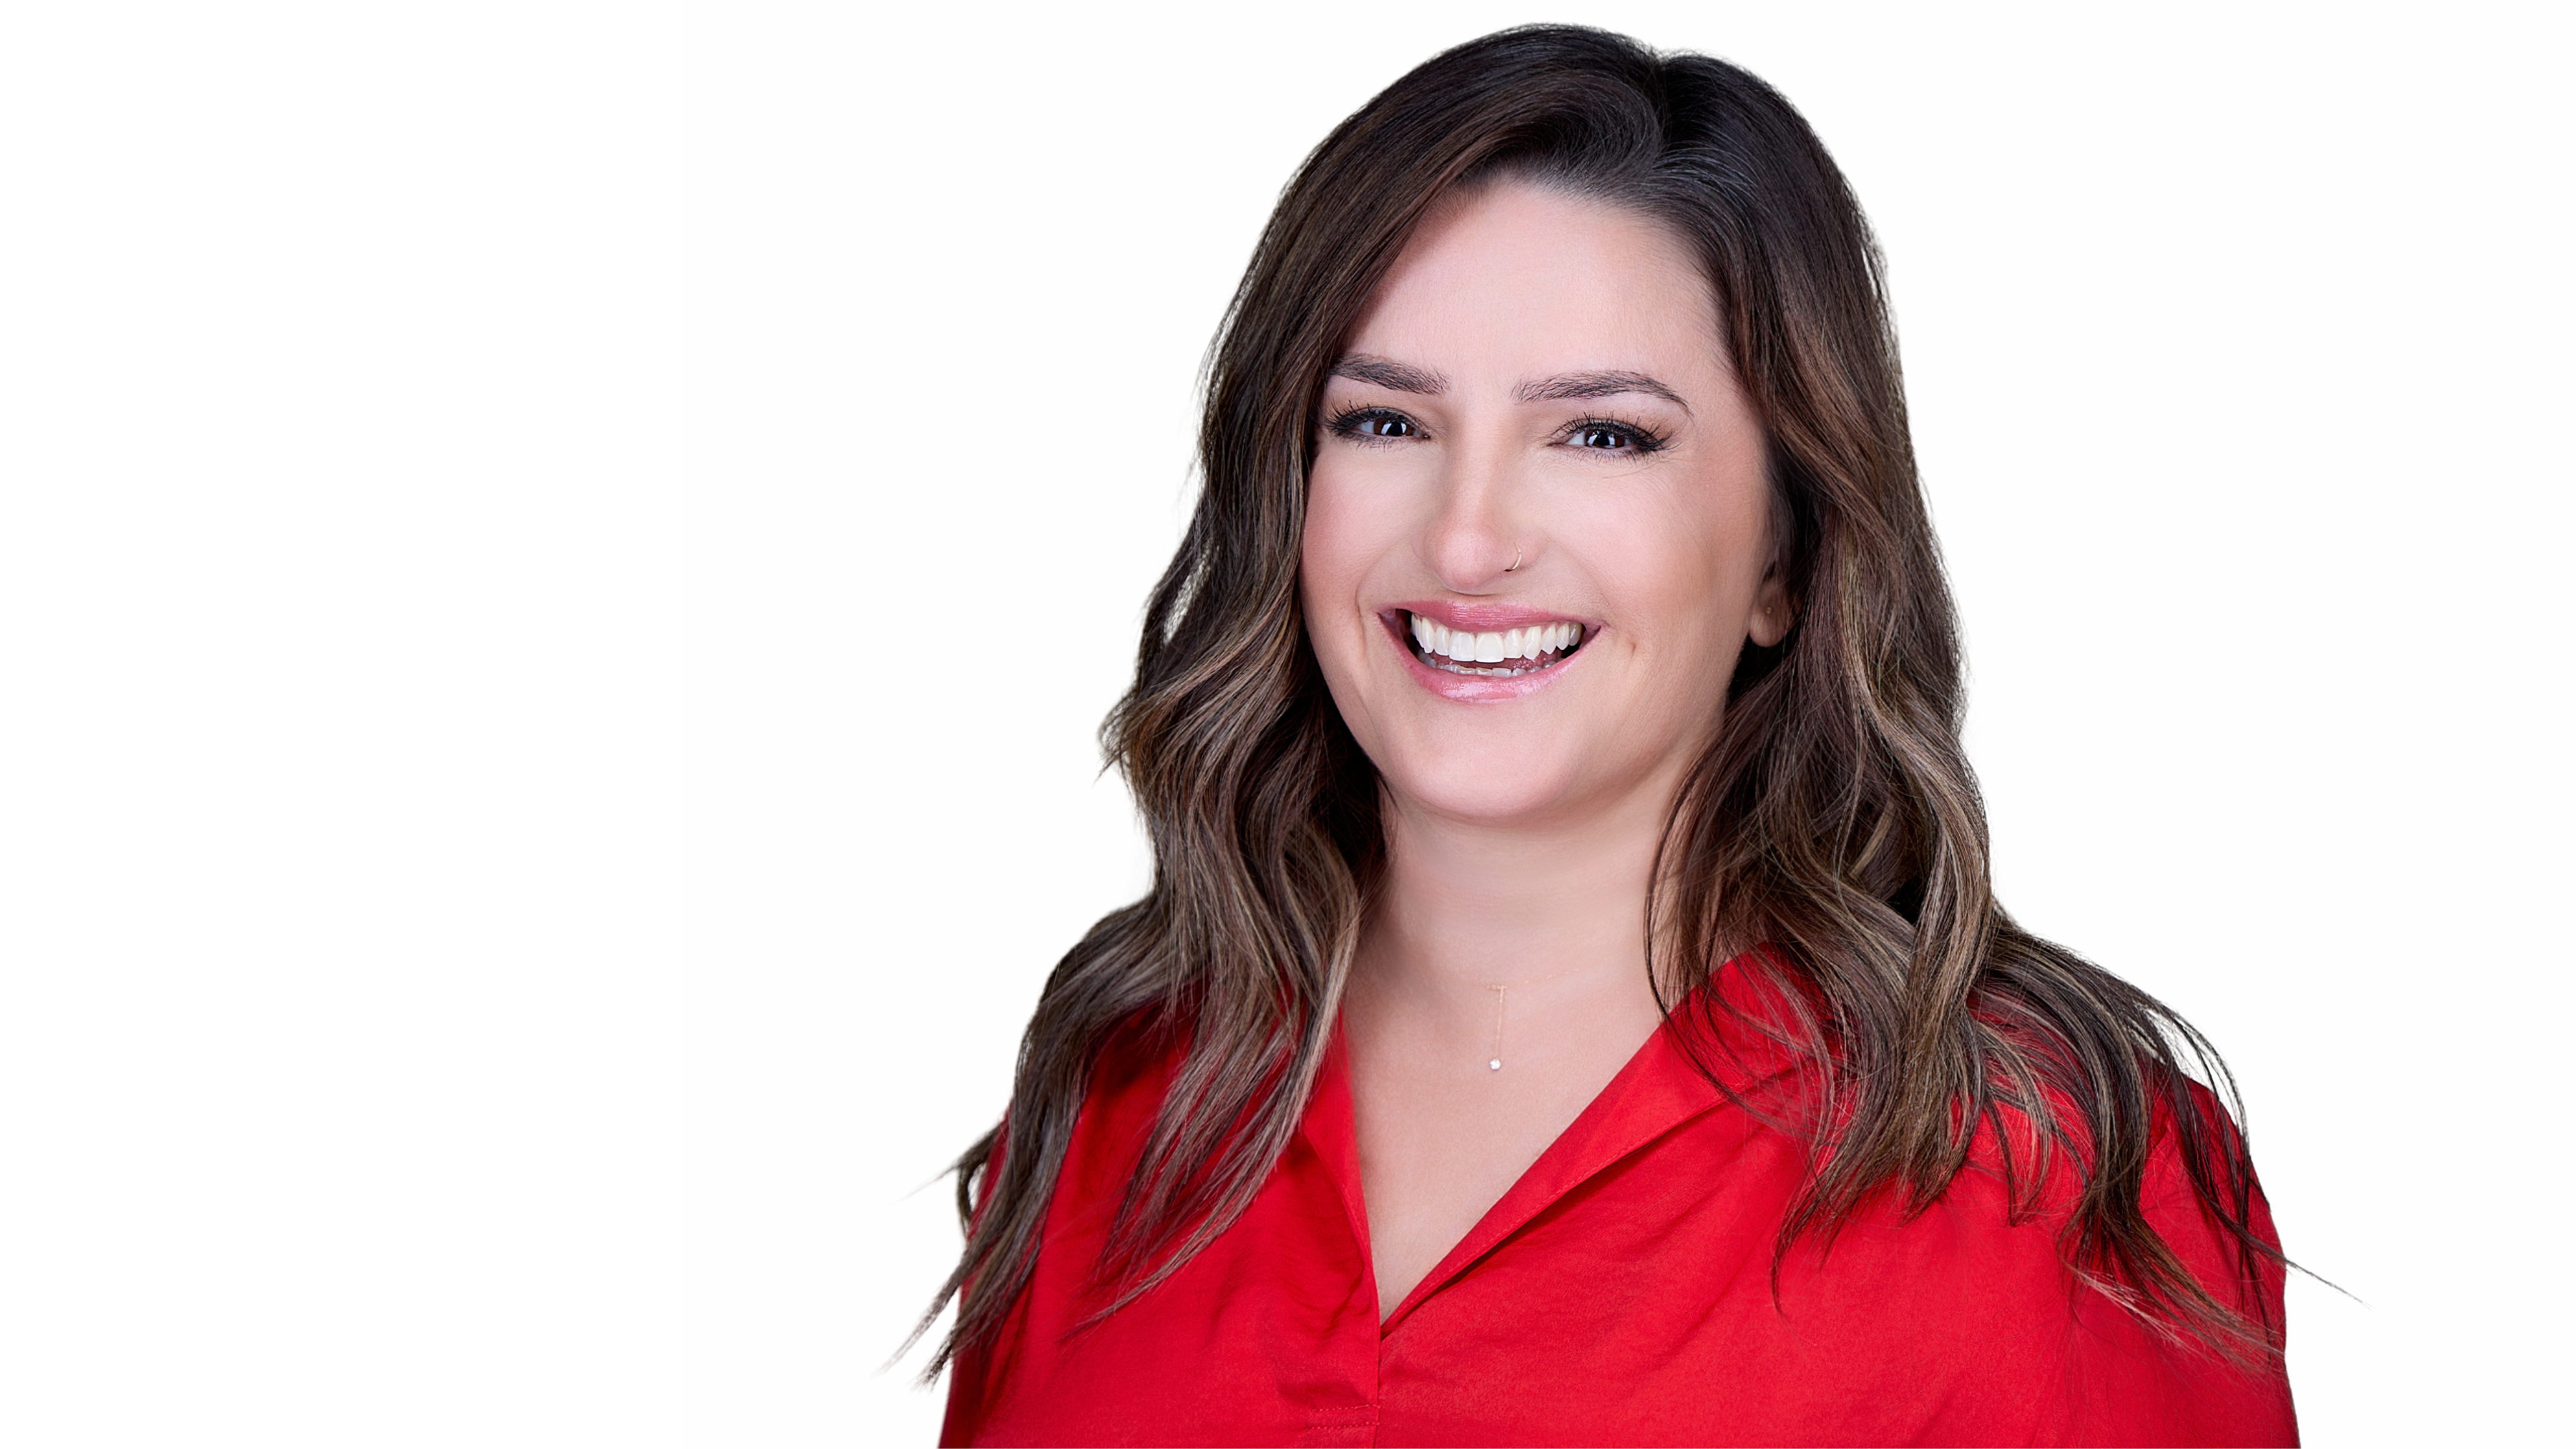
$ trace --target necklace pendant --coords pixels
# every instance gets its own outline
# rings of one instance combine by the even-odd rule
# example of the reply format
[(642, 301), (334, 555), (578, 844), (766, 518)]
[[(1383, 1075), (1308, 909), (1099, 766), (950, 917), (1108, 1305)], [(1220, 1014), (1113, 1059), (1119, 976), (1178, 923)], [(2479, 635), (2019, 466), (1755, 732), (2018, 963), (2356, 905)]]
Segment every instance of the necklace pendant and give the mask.
[(1497, 1071), (1501, 1069), (1503, 1064), (1499, 1058), (1489, 1060), (1489, 1069)]

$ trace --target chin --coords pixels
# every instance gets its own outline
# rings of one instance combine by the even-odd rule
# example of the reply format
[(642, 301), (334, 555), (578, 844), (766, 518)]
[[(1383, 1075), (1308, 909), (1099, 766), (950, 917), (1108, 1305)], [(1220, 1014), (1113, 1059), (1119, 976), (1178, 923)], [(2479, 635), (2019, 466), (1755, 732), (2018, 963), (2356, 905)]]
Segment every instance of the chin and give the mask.
[(1500, 824), (1540, 817), (1575, 800), (1582, 787), (1573, 770), (1533, 770), (1525, 757), (1504, 761), (1487, 761), (1471, 757), (1446, 759), (1440, 765), (1393, 772), (1380, 769), (1390, 789), (1405, 805), (1462, 820)]

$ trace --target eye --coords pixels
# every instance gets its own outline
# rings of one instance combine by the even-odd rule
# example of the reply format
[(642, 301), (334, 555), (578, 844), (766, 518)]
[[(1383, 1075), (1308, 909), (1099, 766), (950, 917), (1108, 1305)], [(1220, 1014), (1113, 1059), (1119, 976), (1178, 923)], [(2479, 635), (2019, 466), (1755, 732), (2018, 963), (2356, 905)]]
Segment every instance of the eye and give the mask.
[(1366, 442), (1386, 441), (1420, 437), (1422, 433), (1415, 422), (1398, 411), (1379, 407), (1359, 407), (1337, 413), (1328, 420), (1327, 427), (1335, 436)]
[(1664, 443), (1663, 437), (1639, 426), (1610, 419), (1595, 418), (1578, 421), (1562, 437), (1566, 445), (1582, 450), (1606, 454), (1644, 454), (1658, 450)]

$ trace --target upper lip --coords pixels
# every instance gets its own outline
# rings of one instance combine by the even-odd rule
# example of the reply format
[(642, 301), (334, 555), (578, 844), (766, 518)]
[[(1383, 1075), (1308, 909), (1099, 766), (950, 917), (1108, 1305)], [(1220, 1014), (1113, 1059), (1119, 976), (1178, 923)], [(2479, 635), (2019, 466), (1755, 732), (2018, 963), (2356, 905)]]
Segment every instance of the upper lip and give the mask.
[(1499, 603), (1459, 602), (1427, 600), (1392, 604), (1388, 608), (1426, 618), (1451, 629), (1473, 632), (1501, 632), (1534, 626), (1568, 622), (1582, 625), (1587, 635), (1597, 631), (1600, 625), (1582, 616)]

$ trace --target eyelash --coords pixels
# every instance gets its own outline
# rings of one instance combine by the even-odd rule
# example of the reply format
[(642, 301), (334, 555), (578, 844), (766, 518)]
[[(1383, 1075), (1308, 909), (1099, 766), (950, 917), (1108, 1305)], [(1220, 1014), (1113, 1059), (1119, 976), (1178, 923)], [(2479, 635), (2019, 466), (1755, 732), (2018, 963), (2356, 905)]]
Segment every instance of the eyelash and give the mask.
[(1608, 451), (1623, 452), (1641, 456), (1661, 450), (1668, 441), (1664, 434), (1636, 423), (1609, 417), (1588, 415), (1571, 424), (1560, 437), (1569, 438), (1594, 429), (1623, 435), (1629, 441), (1626, 448)]
[[(1640, 457), (1665, 448), (1668, 440), (1661, 432), (1631, 421), (1596, 415), (1587, 415), (1569, 424), (1559, 435), (1560, 442), (1589, 431), (1610, 432), (1625, 438), (1628, 446), (1616, 449), (1582, 449), (1586, 451), (1623, 453)], [(1400, 422), (1416, 430), (1413, 436), (1420, 437), (1419, 424), (1399, 411), (1375, 405), (1353, 405), (1334, 413), (1326, 421), (1326, 430), (1334, 436), (1366, 446), (1383, 446), (1401, 442), (1405, 438), (1365, 435), (1358, 430), (1363, 422), (1380, 419)]]
[(1358, 429), (1363, 422), (1378, 419), (1398, 421), (1416, 429), (1415, 436), (1419, 436), (1419, 425), (1400, 412), (1374, 405), (1351, 405), (1333, 414), (1326, 420), (1326, 428), (1333, 436), (1368, 446), (1382, 446), (1404, 440), (1363, 434)]

